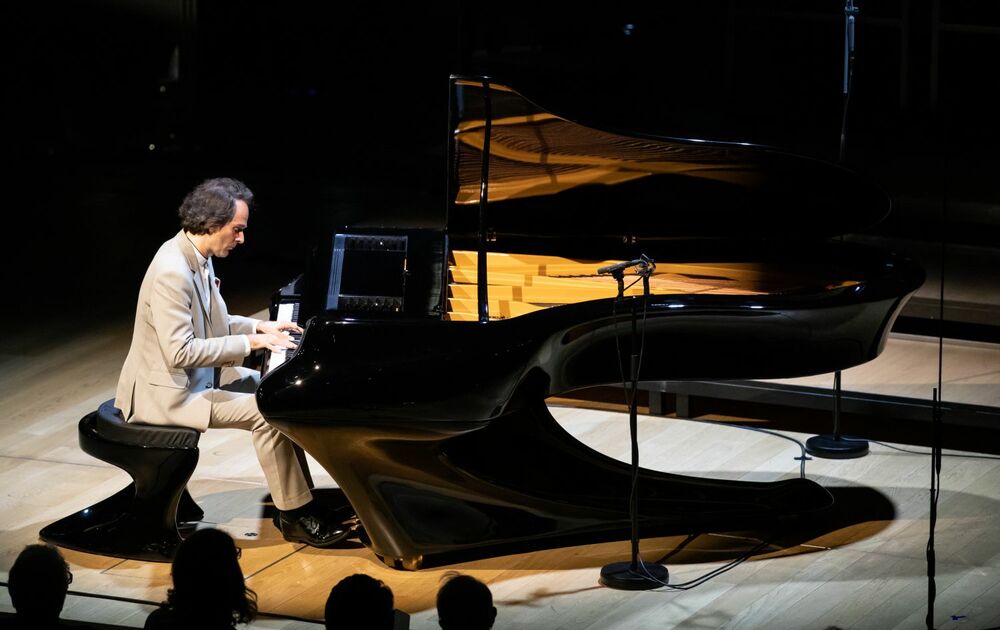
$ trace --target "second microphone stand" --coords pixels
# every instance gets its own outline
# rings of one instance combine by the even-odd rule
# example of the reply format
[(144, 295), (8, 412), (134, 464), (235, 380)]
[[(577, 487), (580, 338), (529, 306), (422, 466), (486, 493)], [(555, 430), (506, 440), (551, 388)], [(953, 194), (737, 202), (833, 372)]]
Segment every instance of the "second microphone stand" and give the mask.
[[(842, 392), (841, 379), (841, 370), (836, 370), (834, 377), (833, 433), (813, 436), (806, 440), (805, 448), (808, 453), (816, 457), (838, 459), (846, 459), (862, 457), (869, 453), (869, 444), (867, 440), (842, 436), (840, 426)], [(856, 19), (859, 11), (852, 0), (845, 0), (844, 52), (842, 102), (842, 120), (840, 140), (839, 163), (844, 164), (846, 156), (846, 137), (848, 109), (853, 78), (853, 69), (855, 58), (855, 35)]]
[[(637, 429), (637, 397), (641, 347), (639, 341), (636, 306), (635, 298), (631, 299), (630, 391), (629, 420), (631, 443), (631, 455), (632, 463), (629, 507), (631, 522), (631, 561), (611, 563), (601, 568), (600, 583), (610, 588), (621, 590), (649, 590), (666, 586), (669, 575), (667, 568), (657, 563), (640, 563), (639, 556), (638, 504), (639, 452)], [(651, 262), (638, 265), (638, 273), (643, 277), (643, 307), (650, 294), (649, 279), (655, 266)], [(618, 293), (615, 304), (624, 301), (624, 268), (620, 268), (610, 271), (618, 283)]]

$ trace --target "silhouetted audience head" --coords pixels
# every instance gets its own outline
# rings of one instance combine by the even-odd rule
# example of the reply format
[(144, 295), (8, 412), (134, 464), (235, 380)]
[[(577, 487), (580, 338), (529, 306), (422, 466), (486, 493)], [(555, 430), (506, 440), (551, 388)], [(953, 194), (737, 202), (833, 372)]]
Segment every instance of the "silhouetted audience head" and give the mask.
[(491, 592), (487, 586), (472, 576), (464, 575), (456, 575), (447, 579), (440, 589), (437, 596), (437, 608), (440, 627), (444, 630), (486, 630), (493, 627), (497, 612), (493, 604)]
[(330, 590), (325, 609), (325, 627), (329, 630), (392, 630), (394, 622), (394, 600), (392, 591), (386, 584), (365, 574), (354, 574), (343, 579)]
[(147, 621), (146, 628), (228, 628), (251, 621), (257, 613), (256, 592), (246, 587), (239, 561), (240, 551), (227, 533), (216, 529), (203, 529), (195, 532), (178, 546), (172, 565), (173, 588), (168, 591), (166, 607), (154, 612)]
[(72, 575), (68, 565), (58, 550), (48, 545), (34, 544), (25, 547), (15, 561), (9, 572), (8, 587), (12, 603), (17, 613), (16, 617), (22, 627), (42, 627), (56, 624), (64, 604), (69, 585), (72, 581)]

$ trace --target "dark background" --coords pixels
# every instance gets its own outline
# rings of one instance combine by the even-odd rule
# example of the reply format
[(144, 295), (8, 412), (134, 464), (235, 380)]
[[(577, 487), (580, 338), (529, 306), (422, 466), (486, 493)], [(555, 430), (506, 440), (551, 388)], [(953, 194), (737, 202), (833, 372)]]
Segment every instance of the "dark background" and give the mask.
[[(655, 134), (760, 143), (836, 161), (842, 112), (843, 1), (747, 0), (648, 3), (625, 0), (589, 10), (570, 2), (352, 4), (221, 0), (81, 0), (74, 2), (20, 2), (5, 5), (2, 21), (6, 184), (4, 318), (25, 316), (19, 305), (30, 303), (38, 320), (58, 313), (131, 318), (140, 278), (157, 246), (177, 231), (175, 211), (185, 193), (203, 178), (225, 175), (245, 180), (258, 196), (245, 246), (217, 265), (218, 273), (258, 309), (269, 294), (301, 270), (310, 243), (342, 224), (441, 224), (445, 212), (448, 74), (489, 73), (553, 112), (588, 124)], [(847, 163), (882, 185), (894, 198), (894, 213), (869, 235), (889, 243), (970, 246), (994, 251), (1000, 241), (997, 70), (1000, 59), (1000, 10), (992, 0), (858, 0), (857, 59), (848, 122)]]

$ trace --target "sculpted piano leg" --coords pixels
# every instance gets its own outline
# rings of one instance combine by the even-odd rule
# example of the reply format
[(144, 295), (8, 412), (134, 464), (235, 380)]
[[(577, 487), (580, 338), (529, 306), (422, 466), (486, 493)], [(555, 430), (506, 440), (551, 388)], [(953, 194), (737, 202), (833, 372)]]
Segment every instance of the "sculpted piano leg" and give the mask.
[[(332, 422), (274, 423), (289, 433), (329, 471), (351, 501), (366, 530), (371, 549), (391, 567), (412, 570), (458, 556), (489, 556), (517, 550), (628, 538), (630, 529), (628, 502), (630, 475), (627, 465), (590, 449), (565, 432), (554, 420), (542, 400), (482, 425), (441, 423), (441, 430), (400, 426), (345, 426)], [(831, 494), (813, 481), (797, 479), (766, 483), (704, 479), (642, 470), (640, 484), (641, 536), (746, 528), (776, 523), (832, 506)]]

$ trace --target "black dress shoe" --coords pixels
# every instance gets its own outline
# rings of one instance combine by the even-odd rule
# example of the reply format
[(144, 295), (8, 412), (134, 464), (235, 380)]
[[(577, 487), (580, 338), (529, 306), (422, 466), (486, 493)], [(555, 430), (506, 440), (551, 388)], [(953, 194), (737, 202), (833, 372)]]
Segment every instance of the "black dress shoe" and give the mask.
[(294, 543), (303, 543), (320, 548), (328, 548), (333, 547), (347, 539), (354, 533), (356, 526), (349, 524), (331, 524), (312, 514), (293, 516), (280, 510), (273, 520), (285, 540)]

